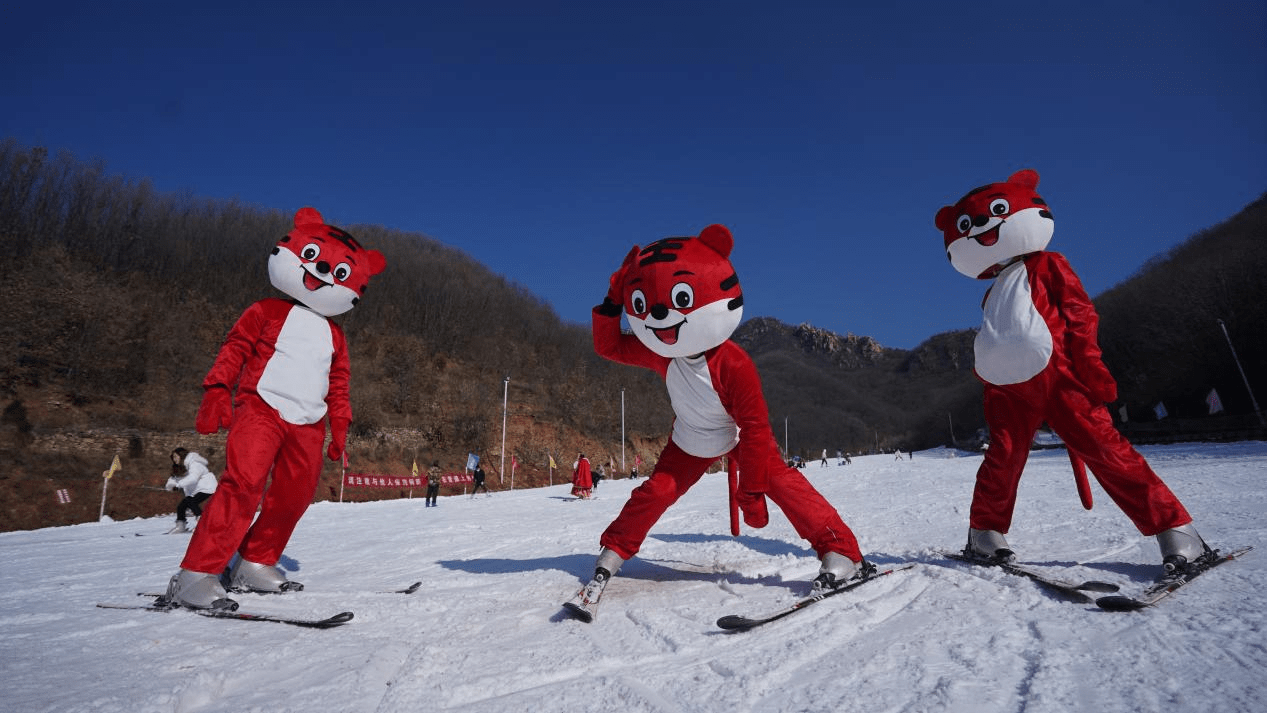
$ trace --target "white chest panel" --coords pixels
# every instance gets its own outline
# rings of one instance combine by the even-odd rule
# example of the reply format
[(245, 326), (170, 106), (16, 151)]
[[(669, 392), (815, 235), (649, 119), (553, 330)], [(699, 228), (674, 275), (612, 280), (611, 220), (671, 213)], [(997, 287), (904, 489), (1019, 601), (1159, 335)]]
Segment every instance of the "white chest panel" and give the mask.
[(974, 344), (976, 371), (981, 378), (992, 384), (1004, 385), (1024, 382), (1041, 372), (1049, 363), (1053, 350), (1052, 336), (1045, 320), (1035, 307), (1024, 262), (1018, 261), (1001, 272), (995, 280), (985, 303), (983, 324)]
[(296, 424), (311, 424), (323, 419), (326, 412), (325, 398), (328, 392), (330, 369), (334, 352), (332, 330), (327, 319), (301, 306), (295, 306), (290, 311), (278, 335), (274, 354), (265, 367), (256, 388), (262, 399), (278, 411), (285, 421)]
[(697, 358), (680, 357), (671, 360), (666, 373), (666, 384), (675, 416), (672, 438), (675, 443), (686, 452), (697, 457), (710, 458), (721, 456), (733, 449), (738, 442), (738, 427), (723, 405), (713, 386), (706, 359), (702, 356)]

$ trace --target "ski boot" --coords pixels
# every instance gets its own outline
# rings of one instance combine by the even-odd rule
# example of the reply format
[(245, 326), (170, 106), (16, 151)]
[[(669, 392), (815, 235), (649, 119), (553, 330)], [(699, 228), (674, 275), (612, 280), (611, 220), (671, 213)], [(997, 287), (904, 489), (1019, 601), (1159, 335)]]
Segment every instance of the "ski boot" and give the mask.
[(607, 583), (625, 561), (613, 552), (604, 547), (597, 560), (593, 578), (567, 602), (564, 604), (564, 608), (577, 618), (585, 622), (592, 622), (596, 616), (597, 607)]
[(852, 580), (869, 578), (875, 574), (876, 570), (875, 566), (866, 560), (856, 563), (840, 553), (828, 552), (823, 557), (819, 573), (813, 581), (811, 587), (811, 594), (815, 595), (839, 588)]
[(181, 569), (169, 582), (166, 594), (157, 601), (162, 604), (172, 606), (181, 606), (193, 609), (206, 609), (232, 611), (238, 609), (238, 603), (229, 598), (217, 575), (197, 572)]
[(247, 591), (263, 593), (277, 593), (301, 591), (304, 587), (301, 583), (289, 581), (277, 567), (251, 562), (239, 557), (230, 568), (228, 575), (228, 589), (235, 591)]
[(185, 520), (177, 520), (175, 526), (164, 534), (179, 534), (186, 533), (190, 531)]
[(583, 603), (598, 602), (610, 578), (616, 574), (625, 561), (611, 550), (604, 548), (596, 560), (594, 576), (581, 592), (581, 599)]
[(962, 554), (986, 564), (994, 565), (1014, 562), (1016, 558), (1015, 554), (1009, 547), (1004, 535), (998, 531), (973, 529), (970, 528), (968, 542)]
[(1200, 569), (1203, 562), (1213, 554), (1211, 550), (1204, 542), (1191, 523), (1167, 530), (1156, 535), (1163, 561), (1163, 571), (1158, 580), (1187, 576), (1193, 568)]

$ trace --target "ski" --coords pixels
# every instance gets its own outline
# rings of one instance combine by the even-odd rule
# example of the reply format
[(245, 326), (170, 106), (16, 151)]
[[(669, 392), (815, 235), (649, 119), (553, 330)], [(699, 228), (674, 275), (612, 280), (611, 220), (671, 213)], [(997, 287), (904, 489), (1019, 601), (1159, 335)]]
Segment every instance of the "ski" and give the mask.
[(1069, 582), (1030, 568), (1022, 564), (979, 558), (959, 552), (941, 552), (940, 555), (949, 559), (987, 567), (997, 567), (1010, 574), (1027, 578), (1056, 593), (1072, 600), (1088, 603), (1096, 602), (1098, 598), (1092, 593), (1110, 593), (1119, 591), (1120, 587), (1116, 584), (1093, 580), (1081, 582)]
[(1171, 577), (1164, 578), (1146, 588), (1139, 594), (1132, 597), (1122, 595), (1101, 597), (1095, 601), (1100, 608), (1109, 611), (1134, 611), (1153, 606), (1192, 581), (1205, 572), (1221, 564), (1241, 557), (1254, 548), (1246, 545), (1222, 555), (1219, 550), (1213, 550), (1208, 554), (1194, 561), (1187, 571)]
[(208, 618), (231, 619), (246, 621), (257, 621), (278, 623), (307, 628), (327, 629), (339, 626), (353, 619), (354, 614), (348, 610), (322, 619), (301, 618), (246, 612), (235, 610), (190, 609), (159, 602), (145, 605), (136, 605), (97, 603), (97, 608), (141, 610), (156, 612), (168, 612), (176, 610), (188, 611)]
[[(406, 595), (415, 593), (421, 586), (422, 582), (418, 581), (404, 588), (393, 590), (381, 590), (374, 592), (377, 594), (399, 594)], [(156, 598), (164, 597), (167, 594), (152, 592), (137, 592), (137, 596)], [(268, 592), (253, 592), (246, 591), (237, 593), (272, 594)]]
[(764, 624), (772, 622), (790, 615), (820, 601), (854, 589), (862, 585), (873, 581), (881, 577), (914, 567), (914, 564), (906, 564), (877, 572), (869, 577), (848, 582), (840, 587), (802, 599), (778, 611), (758, 617), (747, 617), (740, 615), (729, 615), (719, 618), (716, 623), (720, 628), (731, 631), (745, 631)]

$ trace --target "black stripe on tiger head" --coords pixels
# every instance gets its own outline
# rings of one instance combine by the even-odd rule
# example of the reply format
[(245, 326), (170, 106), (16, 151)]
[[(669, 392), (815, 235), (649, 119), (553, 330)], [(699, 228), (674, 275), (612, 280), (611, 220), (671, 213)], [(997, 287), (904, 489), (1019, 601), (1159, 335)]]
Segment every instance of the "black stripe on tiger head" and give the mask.
[[(728, 291), (738, 286), (739, 280), (736, 273), (733, 273), (721, 282), (719, 286), (722, 291)], [(735, 310), (739, 308), (743, 305), (743, 296), (742, 293), (728, 301), (727, 306), (728, 310)]]
[(1055, 220), (1045, 200), (1038, 196), (1030, 198), (1035, 205), (1043, 206), (1039, 213), (1040, 216), (1049, 219)]
[(690, 238), (664, 238), (648, 245), (639, 253), (640, 257), (639, 265), (640, 267), (659, 262), (670, 262), (678, 260), (677, 256), (673, 251), (680, 250), (684, 245), (683, 241)]

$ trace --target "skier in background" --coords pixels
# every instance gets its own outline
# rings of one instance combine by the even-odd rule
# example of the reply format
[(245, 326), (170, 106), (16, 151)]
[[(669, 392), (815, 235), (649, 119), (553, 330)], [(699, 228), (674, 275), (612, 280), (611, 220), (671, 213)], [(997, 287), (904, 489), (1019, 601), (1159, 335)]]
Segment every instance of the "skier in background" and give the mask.
[(196, 518), (202, 515), (202, 504), (213, 495), (218, 484), (215, 476), (208, 468), (208, 462), (203, 456), (179, 446), (171, 452), (172, 474), (164, 488), (168, 490), (180, 490), (184, 492), (184, 496), (177, 506), (176, 515), (176, 525), (166, 534), (175, 534), (189, 532), (187, 521), (187, 512), (192, 512)]

